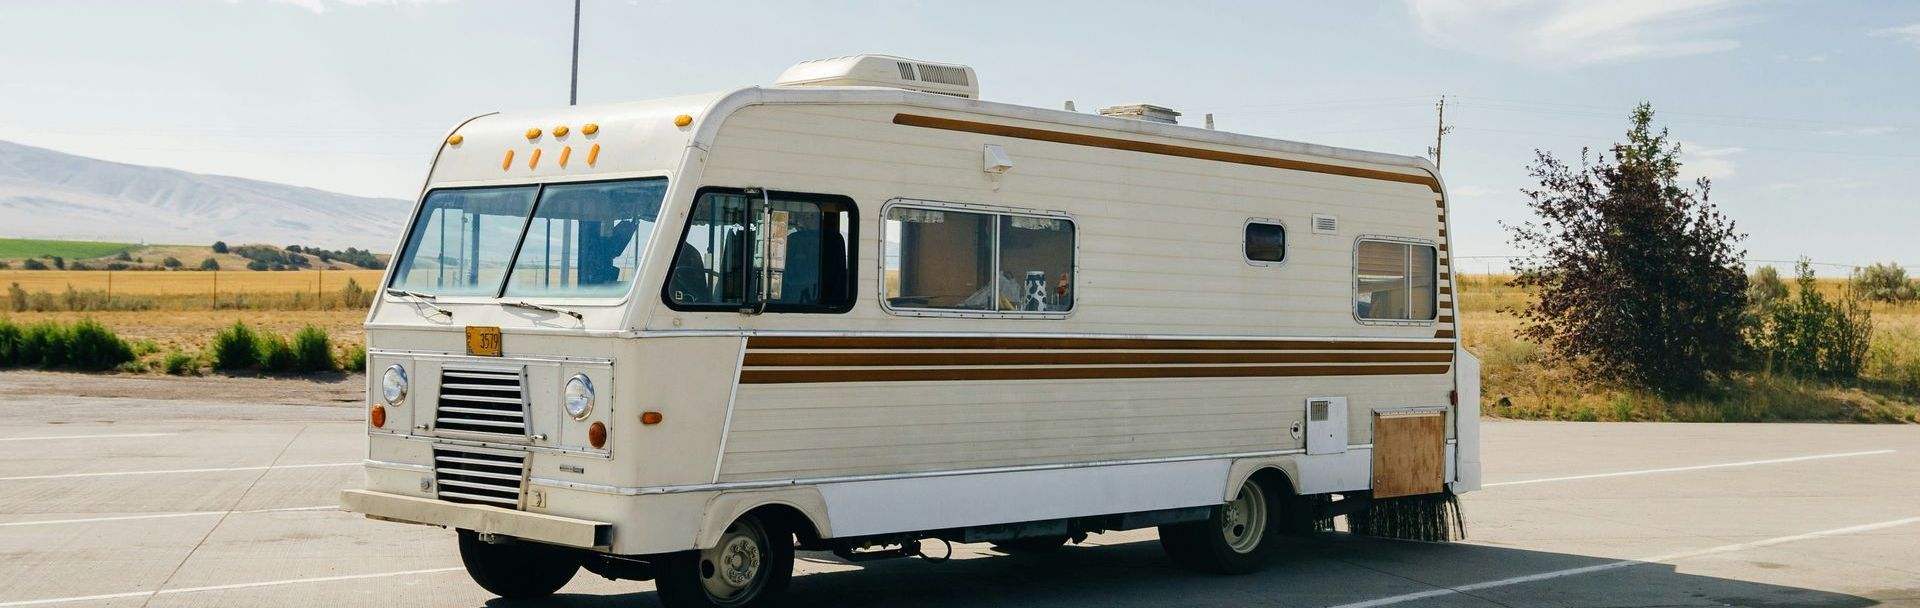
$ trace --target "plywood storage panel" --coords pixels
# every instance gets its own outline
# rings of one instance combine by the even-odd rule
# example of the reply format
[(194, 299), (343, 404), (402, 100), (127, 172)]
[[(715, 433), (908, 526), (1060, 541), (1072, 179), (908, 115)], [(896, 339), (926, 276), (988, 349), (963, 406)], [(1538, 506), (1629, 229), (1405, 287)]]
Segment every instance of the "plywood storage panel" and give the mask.
[(1373, 452), (1373, 497), (1379, 498), (1438, 493), (1444, 489), (1445, 415), (1442, 411), (1426, 412), (1401, 412), (1375, 413)]

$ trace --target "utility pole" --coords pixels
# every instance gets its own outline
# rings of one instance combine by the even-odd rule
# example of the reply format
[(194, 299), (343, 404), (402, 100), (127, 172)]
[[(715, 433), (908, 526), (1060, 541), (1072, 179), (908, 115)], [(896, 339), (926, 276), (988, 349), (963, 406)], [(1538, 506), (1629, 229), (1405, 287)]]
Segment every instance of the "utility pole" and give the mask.
[(572, 51), (569, 105), (577, 105), (578, 68), (579, 56), (579, 36), (580, 22), (581, 0), (575, 0), (574, 5)]
[(1440, 168), (1444, 136), (1452, 132), (1454, 128), (1445, 124), (1444, 115), (1446, 101), (1445, 96), (1442, 94), (1437, 105), (1438, 120), (1435, 145), (1429, 148), (1429, 152), (1433, 157), (1436, 169)]

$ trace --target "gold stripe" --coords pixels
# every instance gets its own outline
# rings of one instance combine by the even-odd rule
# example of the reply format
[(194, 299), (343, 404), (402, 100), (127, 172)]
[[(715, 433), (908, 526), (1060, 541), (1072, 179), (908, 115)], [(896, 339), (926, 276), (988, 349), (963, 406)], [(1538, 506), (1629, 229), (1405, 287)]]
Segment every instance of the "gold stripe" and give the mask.
[(1431, 175), (1414, 175), (1355, 167), (1271, 157), (1117, 138), (909, 114), (895, 114), (894, 124), (1085, 146), (1266, 167), (1428, 186), (1435, 193), (1442, 192), (1438, 180)]
[(748, 367), (777, 366), (832, 366), (836, 367), (933, 366), (1050, 365), (1159, 364), (1303, 364), (1354, 363), (1446, 363), (1451, 361), (1453, 353), (1444, 351), (1409, 353), (1363, 352), (1310, 353), (1304, 352), (1241, 352), (1219, 353), (1189, 352), (975, 352), (947, 353), (933, 352), (817, 353), (748, 351), (743, 364)]
[(838, 370), (816, 369), (790, 370), (744, 370), (739, 379), (744, 384), (946, 381), (1035, 380), (1154, 378), (1249, 377), (1321, 377), (1443, 374), (1450, 370), (1450, 365), (1404, 365), (1400, 366), (1280, 366), (1234, 367), (1052, 368), (965, 368), (923, 369), (877, 368)]
[(1370, 341), (1343, 339), (1295, 339), (1273, 340), (1239, 339), (1038, 338), (1016, 337), (917, 337), (895, 336), (750, 336), (748, 342), (748, 349), (855, 349), (1044, 350), (1245, 350), (1272, 351), (1303, 350), (1432, 350), (1451, 351), (1455, 345), (1446, 342)]

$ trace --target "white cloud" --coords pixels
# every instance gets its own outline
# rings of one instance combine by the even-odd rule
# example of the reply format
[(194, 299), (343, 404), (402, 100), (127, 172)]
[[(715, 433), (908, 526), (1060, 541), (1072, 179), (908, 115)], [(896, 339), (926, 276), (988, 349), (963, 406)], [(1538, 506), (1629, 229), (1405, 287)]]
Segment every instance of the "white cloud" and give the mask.
[(1603, 2), (1584, 2), (1573, 0), (1405, 0), (1424, 40), (1436, 46), (1515, 61), (1540, 67), (1579, 66), (1694, 55), (1729, 51), (1741, 46), (1738, 41), (1726, 36), (1728, 30), (1747, 21), (1732, 15), (1734, 0), (1615, 0)]
[[(316, 14), (324, 14), (336, 6), (352, 6), (422, 4), (437, 4), (450, 2), (453, 0), (267, 0), (272, 3), (289, 5), (308, 10)], [(227, 0), (231, 4), (238, 4), (241, 0)]]
[(1920, 48), (1920, 22), (1908, 26), (1881, 29), (1870, 32), (1871, 36), (1890, 37), (1895, 38), (1917, 48)]
[(1742, 147), (1713, 147), (1682, 141), (1680, 145), (1682, 150), (1680, 174), (1683, 179), (1691, 181), (1702, 177), (1717, 181), (1737, 174), (1736, 163), (1732, 157), (1747, 151)]

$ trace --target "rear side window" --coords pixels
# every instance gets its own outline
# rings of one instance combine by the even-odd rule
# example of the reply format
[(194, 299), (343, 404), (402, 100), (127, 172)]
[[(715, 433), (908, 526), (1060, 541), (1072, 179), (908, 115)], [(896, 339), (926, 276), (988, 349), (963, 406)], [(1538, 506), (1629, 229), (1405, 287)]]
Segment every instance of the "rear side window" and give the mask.
[(756, 191), (704, 191), (697, 200), (675, 256), (663, 293), (668, 305), (677, 310), (757, 310), (763, 302), (767, 312), (846, 312), (854, 302), (855, 219), (853, 202), (843, 197), (776, 192), (764, 197)]
[(1356, 242), (1355, 317), (1363, 321), (1431, 321), (1436, 318), (1437, 302), (1437, 249), (1431, 245), (1394, 241), (1362, 239)]
[(883, 222), (885, 255), (884, 295), (888, 309), (905, 314), (970, 313), (1065, 314), (1073, 308), (1074, 295), (1075, 224), (1065, 217), (1013, 212), (896, 205), (889, 208)]
[(1244, 254), (1247, 261), (1255, 263), (1279, 263), (1285, 260), (1287, 249), (1286, 230), (1284, 226), (1274, 222), (1258, 220), (1253, 220), (1246, 224), (1244, 239)]

